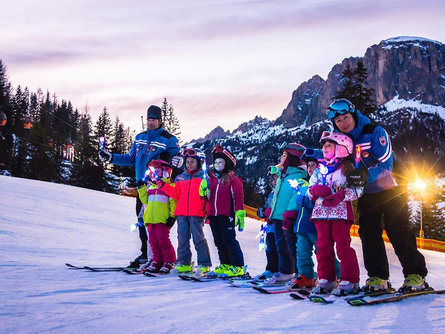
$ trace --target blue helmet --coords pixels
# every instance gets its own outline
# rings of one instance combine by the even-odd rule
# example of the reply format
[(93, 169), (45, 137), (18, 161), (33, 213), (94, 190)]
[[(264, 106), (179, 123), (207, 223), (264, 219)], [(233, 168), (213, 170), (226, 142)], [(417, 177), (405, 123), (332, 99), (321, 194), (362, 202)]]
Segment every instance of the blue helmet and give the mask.
[(354, 104), (348, 100), (344, 98), (342, 98), (336, 100), (329, 105), (327, 112), (329, 119), (334, 119), (337, 115), (342, 115), (349, 112), (350, 113), (354, 115), (356, 111)]

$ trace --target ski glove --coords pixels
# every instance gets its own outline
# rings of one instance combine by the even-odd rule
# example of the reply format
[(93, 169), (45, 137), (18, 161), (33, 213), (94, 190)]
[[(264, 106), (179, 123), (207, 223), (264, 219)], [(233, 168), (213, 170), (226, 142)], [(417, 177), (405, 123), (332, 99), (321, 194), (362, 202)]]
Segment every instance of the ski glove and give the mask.
[(359, 187), (364, 187), (368, 180), (368, 170), (365, 168), (360, 168), (352, 171), (347, 175), (347, 181), (350, 186)]
[(314, 201), (319, 197), (323, 197), (323, 198), (332, 194), (331, 188), (325, 185), (314, 185), (308, 189), (313, 197), (313, 201)]
[(244, 210), (239, 210), (235, 212), (235, 227), (238, 226), (238, 231), (240, 231), (240, 232), (244, 230), (245, 220), (244, 222), (245, 215), (246, 215)]
[(325, 198), (322, 203), (323, 206), (328, 207), (336, 207), (339, 203), (343, 201), (345, 197), (345, 189), (344, 191), (343, 189), (338, 192), (334, 194), (332, 194), (326, 197)]
[(177, 219), (173, 217), (169, 217), (168, 219), (167, 217), (166, 224), (169, 228), (173, 227), (174, 223), (175, 225), (176, 220)]
[(174, 156), (171, 161), (171, 165), (175, 168), (179, 169), (183, 166), (184, 160), (181, 156)]
[(107, 162), (111, 163), (113, 156), (111, 153), (105, 150), (100, 150), (98, 154), (99, 154), (99, 159), (103, 162)]
[(202, 179), (199, 190), (199, 195), (202, 197), (207, 197), (209, 193), (208, 184), (208, 183), (207, 179)]
[(294, 222), (297, 218), (297, 215), (298, 211), (294, 210), (289, 210), (284, 212), (283, 217), (282, 229), (285, 230), (291, 230), (292, 227)]

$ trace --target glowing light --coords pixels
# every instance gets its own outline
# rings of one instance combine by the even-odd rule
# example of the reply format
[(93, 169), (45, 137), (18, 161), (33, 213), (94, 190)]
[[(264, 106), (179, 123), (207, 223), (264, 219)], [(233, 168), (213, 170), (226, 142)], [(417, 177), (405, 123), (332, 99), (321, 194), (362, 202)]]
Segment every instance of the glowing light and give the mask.
[(425, 190), (427, 187), (426, 183), (422, 180), (421, 179), (417, 179), (414, 184), (417, 189), (421, 191)]

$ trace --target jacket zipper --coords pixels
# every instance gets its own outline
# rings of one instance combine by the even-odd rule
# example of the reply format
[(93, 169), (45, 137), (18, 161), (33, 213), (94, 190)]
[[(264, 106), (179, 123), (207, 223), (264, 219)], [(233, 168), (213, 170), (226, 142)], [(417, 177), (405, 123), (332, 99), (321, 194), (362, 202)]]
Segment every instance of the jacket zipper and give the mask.
[(218, 213), (217, 210), (217, 203), (218, 191), (220, 183), (220, 179), (218, 179), (218, 182), (217, 187), (215, 193), (214, 208), (215, 206), (215, 216), (219, 215), (216, 213)]

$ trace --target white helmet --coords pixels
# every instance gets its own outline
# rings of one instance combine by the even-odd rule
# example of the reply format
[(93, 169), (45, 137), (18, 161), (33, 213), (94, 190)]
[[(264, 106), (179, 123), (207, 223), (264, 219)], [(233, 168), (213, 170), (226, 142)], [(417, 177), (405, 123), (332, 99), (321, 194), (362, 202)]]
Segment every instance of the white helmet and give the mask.
[(319, 142), (323, 144), (326, 140), (334, 141), (336, 144), (335, 157), (338, 158), (343, 158), (347, 157), (353, 153), (353, 142), (351, 138), (344, 134), (339, 132), (334, 132), (324, 131), (321, 137)]

